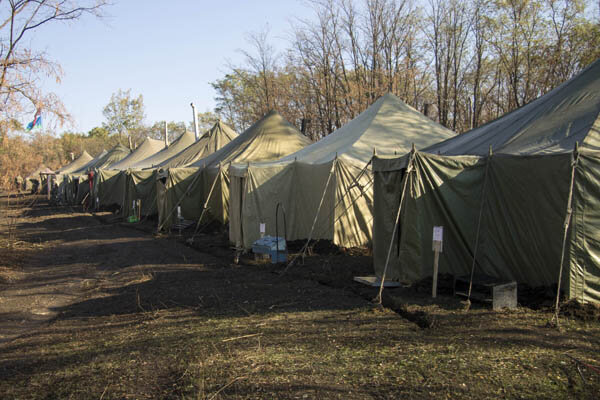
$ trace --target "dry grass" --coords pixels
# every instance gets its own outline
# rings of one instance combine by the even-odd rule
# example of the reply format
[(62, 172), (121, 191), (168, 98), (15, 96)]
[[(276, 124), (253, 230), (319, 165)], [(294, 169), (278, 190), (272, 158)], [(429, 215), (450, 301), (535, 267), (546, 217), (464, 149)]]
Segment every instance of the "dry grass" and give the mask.
[(45, 398), (49, 397), (68, 398), (154, 398), (460, 398), (595, 398), (600, 382), (589, 370), (584, 372), (585, 385), (568, 354), (591, 362), (598, 345), (587, 342), (588, 335), (598, 337), (598, 327), (571, 320), (563, 333), (538, 327), (547, 317), (527, 310), (503, 313), (477, 312), (461, 316), (462, 324), (430, 332), (419, 330), (390, 311), (367, 306), (351, 310), (279, 313), (231, 318), (207, 317), (188, 309), (158, 310), (150, 318), (144, 313), (79, 320), (59, 321), (35, 336), (18, 340), (4, 350), (2, 367), (11, 369), (15, 375), (4, 377), (0, 388), (7, 397)]
[[(81, 280), (80, 288), (86, 293), (81, 302), (60, 308), (58, 317), (49, 324), (12, 341), (0, 344), (0, 392), (3, 398), (144, 399), (236, 399), (259, 398), (303, 399), (307, 398), (372, 399), (395, 398), (426, 399), (470, 399), (474, 398), (557, 399), (572, 398), (595, 399), (600, 391), (600, 376), (583, 366), (580, 373), (573, 358), (597, 366), (600, 352), (600, 324), (597, 319), (584, 320), (563, 316), (560, 330), (546, 327), (552, 311), (535, 311), (527, 308), (498, 312), (476, 304), (467, 313), (452, 296), (440, 295), (436, 301), (415, 298), (414, 293), (386, 290), (390, 305), (403, 315), (364, 300), (374, 297), (376, 290), (354, 285), (348, 277), (363, 268), (365, 258), (342, 254), (326, 257), (328, 268), (323, 268), (324, 257), (314, 256), (282, 277), (272, 267), (256, 265), (231, 266), (228, 259), (210, 268), (200, 264), (136, 265), (111, 271), (101, 278)], [(413, 316), (420, 316), (435, 323), (424, 329)], [(121, 240), (119, 246), (142, 245), (145, 241)], [(174, 246), (171, 242), (148, 241), (147, 246)]]

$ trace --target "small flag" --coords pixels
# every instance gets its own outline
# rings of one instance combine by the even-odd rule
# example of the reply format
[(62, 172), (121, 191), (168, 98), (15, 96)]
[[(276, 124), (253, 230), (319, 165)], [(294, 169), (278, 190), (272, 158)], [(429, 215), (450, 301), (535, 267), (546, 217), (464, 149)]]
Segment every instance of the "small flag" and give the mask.
[(36, 128), (40, 128), (42, 127), (42, 123), (41, 108), (38, 108), (33, 121), (28, 124), (26, 130), (30, 131)]

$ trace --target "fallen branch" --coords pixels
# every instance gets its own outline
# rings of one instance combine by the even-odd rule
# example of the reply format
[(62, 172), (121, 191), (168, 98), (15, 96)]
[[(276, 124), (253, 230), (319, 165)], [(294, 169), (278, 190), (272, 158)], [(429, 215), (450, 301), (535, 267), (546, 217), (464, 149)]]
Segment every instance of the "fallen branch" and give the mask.
[(219, 393), (225, 389), (230, 386), (234, 383), (239, 380), (245, 379), (248, 377), (246, 376), (241, 376), (234, 379), (225, 385), (212, 395), (209, 399), (210, 400), (214, 399)]
[(574, 361), (578, 364), (583, 366), (587, 368), (600, 375), (600, 368), (586, 363), (568, 354), (564, 354), (568, 357)]
[(233, 341), (245, 338), (258, 336), (263, 334), (261, 333), (258, 333), (254, 334), (250, 334), (237, 337), (230, 338), (226, 339), (223, 339), (222, 342), (226, 342)]

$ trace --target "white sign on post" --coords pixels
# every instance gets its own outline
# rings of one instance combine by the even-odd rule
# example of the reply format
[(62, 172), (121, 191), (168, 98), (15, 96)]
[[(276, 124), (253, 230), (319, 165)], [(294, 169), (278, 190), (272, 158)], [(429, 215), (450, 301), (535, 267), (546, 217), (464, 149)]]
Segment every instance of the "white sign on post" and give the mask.
[(260, 223), (259, 226), (260, 235), (262, 238), (265, 234), (266, 230), (266, 223)]
[(434, 226), (433, 229), (433, 241), (437, 241), (442, 242), (443, 240), (443, 226)]

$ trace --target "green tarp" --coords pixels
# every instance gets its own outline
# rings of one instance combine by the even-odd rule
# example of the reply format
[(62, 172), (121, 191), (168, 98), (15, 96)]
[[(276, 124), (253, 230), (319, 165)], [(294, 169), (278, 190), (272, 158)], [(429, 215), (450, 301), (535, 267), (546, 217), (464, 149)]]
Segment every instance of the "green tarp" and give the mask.
[(95, 172), (93, 188), (94, 192), (94, 203), (98, 207), (106, 207), (116, 205), (121, 206), (124, 200), (126, 183), (126, 174), (120, 173), (123, 171), (105, 169), (101, 169)]
[(185, 167), (217, 151), (226, 145), (238, 136), (235, 131), (219, 120), (218, 120), (209, 131), (204, 134), (199, 140), (177, 154), (159, 164), (158, 167), (165, 169), (170, 168)]
[[(159, 199), (159, 227), (168, 228), (172, 222), (176, 207), (179, 203), (182, 210), (182, 217), (189, 220), (197, 220), (201, 215), (204, 202), (209, 199), (209, 205), (210, 215), (221, 223), (227, 223), (229, 216), (229, 179), (228, 168), (231, 163), (265, 161), (275, 160), (295, 152), (309, 144), (310, 140), (275, 111), (271, 111), (261, 119), (218, 151), (197, 161), (186, 168), (170, 168), (159, 176), (157, 183), (160, 187), (157, 191)], [(214, 184), (214, 188), (211, 195), (211, 189)]]
[(140, 214), (143, 216), (154, 215), (157, 213), (156, 190), (157, 169), (152, 170), (133, 170), (123, 171), (122, 174), (125, 174), (125, 191), (124, 200), (122, 206), (122, 216), (126, 217), (134, 215), (134, 210), (133, 205), (134, 201), (141, 200), (141, 206)]
[(275, 215), (277, 204), (281, 204), (287, 212), (287, 240), (307, 239), (327, 239), (342, 247), (362, 246), (370, 244), (372, 235), (373, 201), (372, 173), (369, 163), (374, 153), (391, 155), (407, 153), (413, 145), (422, 148), (453, 136), (453, 132), (436, 123), (391, 94), (386, 94), (353, 120), (321, 140), (277, 161), (265, 163), (235, 164), (230, 167), (231, 186), (241, 193), (231, 196), (230, 241), (238, 247), (250, 248), (253, 242), (260, 237), (259, 225), (264, 222), (269, 235), (282, 234), (283, 226), (275, 227)]
[[(67, 192), (67, 201), (75, 204), (79, 204), (89, 192), (89, 183), (86, 185), (82, 184), (88, 181), (88, 172), (107, 168), (127, 157), (131, 152), (128, 148), (120, 144), (118, 144), (106, 152), (104, 152), (85, 166), (71, 174), (69, 174)], [(80, 188), (83, 192), (78, 192)]]
[[(476, 253), (476, 271), (536, 286), (551, 286), (558, 282), (562, 242), (574, 162), (576, 158), (573, 185), (573, 213), (569, 227), (562, 288), (571, 297), (583, 301), (600, 302), (600, 256), (598, 242), (600, 235), (600, 155), (597, 151), (600, 140), (600, 61), (596, 61), (576, 77), (522, 108), (479, 128), (416, 153), (399, 157), (374, 157), (373, 165), (375, 179), (374, 262), (376, 273), (381, 277), (392, 243), (387, 278), (411, 281), (432, 275), (432, 231), (434, 226), (444, 226), (444, 242), (439, 271), (457, 275), (469, 273), (473, 262), (478, 225), (481, 220)], [(407, 189), (403, 201), (397, 236), (392, 240), (401, 191), (405, 181)], [(574, 152), (575, 143), (579, 143), (578, 151)], [(491, 147), (494, 154), (486, 156)]]
[(155, 168), (165, 161), (178, 154), (190, 146), (195, 142), (195, 137), (194, 133), (186, 131), (180, 137), (167, 147), (146, 158), (127, 166), (127, 168), (134, 169), (140, 169)]
[(135, 164), (152, 156), (165, 148), (165, 145), (163, 141), (150, 138), (145, 138), (143, 141), (135, 150), (118, 162), (114, 163), (107, 168), (111, 169), (120, 170), (125, 170), (129, 168)]

